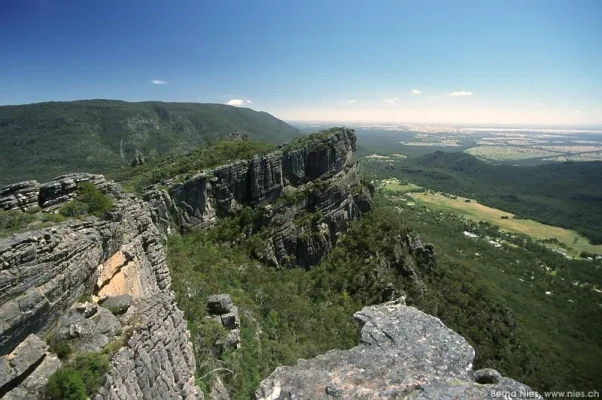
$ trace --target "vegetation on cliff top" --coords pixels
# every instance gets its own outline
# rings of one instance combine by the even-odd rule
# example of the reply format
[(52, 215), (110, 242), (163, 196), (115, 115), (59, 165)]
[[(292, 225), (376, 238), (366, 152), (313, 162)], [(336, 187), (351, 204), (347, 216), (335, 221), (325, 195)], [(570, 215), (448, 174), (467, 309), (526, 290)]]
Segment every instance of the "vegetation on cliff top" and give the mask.
[(122, 183), (125, 187), (137, 192), (143, 192), (147, 186), (169, 180), (183, 180), (188, 179), (203, 170), (222, 165), (238, 160), (249, 159), (257, 155), (264, 155), (276, 149), (274, 145), (253, 141), (242, 141), (220, 140), (209, 144), (182, 156), (164, 158), (151, 161), (145, 164), (133, 167), (123, 167), (107, 176)]
[(103, 193), (90, 182), (80, 182), (77, 186), (77, 194), (74, 200), (63, 205), (59, 210), (60, 214), (66, 217), (79, 217), (87, 215), (92, 215), (101, 218), (105, 216), (107, 212), (109, 212), (113, 206), (113, 202), (111, 198)]
[(257, 112), (250, 109), (216, 104), (148, 102), (133, 103), (111, 100), (90, 100), (86, 101), (54, 102), (14, 106), (0, 106), (0, 186), (28, 179), (36, 179), (42, 182), (63, 174), (78, 171), (104, 174), (127, 163), (138, 154), (153, 158), (185, 153), (234, 132), (247, 132), (250, 139), (276, 144), (290, 140), (299, 135), (299, 130), (264, 112)]
[(348, 129), (344, 127), (334, 127), (328, 129), (317, 132), (307, 135), (301, 136), (288, 143), (282, 147), (282, 152), (292, 151), (300, 149), (306, 146), (311, 143), (313, 143), (318, 146), (325, 146), (326, 144), (324, 140), (328, 138), (335, 133)]

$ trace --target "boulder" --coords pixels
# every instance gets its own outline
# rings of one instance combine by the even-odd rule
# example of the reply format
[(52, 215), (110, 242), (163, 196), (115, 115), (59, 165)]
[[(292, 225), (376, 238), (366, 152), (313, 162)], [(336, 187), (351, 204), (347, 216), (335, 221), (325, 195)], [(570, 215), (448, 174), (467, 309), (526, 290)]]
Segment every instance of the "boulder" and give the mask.
[(231, 298), (228, 294), (218, 294), (216, 295), (210, 295), (208, 298), (207, 306), (210, 313), (214, 315), (220, 315), (229, 313), (233, 305)]
[(8, 385), (14, 380), (18, 379), (27, 372), (44, 358), (46, 354), (46, 343), (41, 340), (37, 335), (30, 334), (9, 354), (0, 357), (0, 394), (4, 387)]
[[(396, 399), (400, 398), (423, 399), (469, 399), (492, 398), (496, 392), (514, 392), (527, 395), (532, 393), (530, 388), (509, 378), (504, 377), (492, 370), (472, 372), (475, 351), (465, 339), (445, 326), (441, 321), (414, 308), (395, 302), (391, 302), (376, 306), (366, 307), (354, 316), (362, 327), (359, 345), (349, 350), (334, 350), (310, 360), (299, 360), (295, 366), (279, 367), (261, 383), (255, 395), (258, 400), (295, 398), (312, 400), (338, 398), (345, 399)], [(475, 381), (476, 377), (488, 377), (481, 382)]]
[(116, 296), (108, 297), (101, 302), (102, 307), (107, 309), (116, 315), (124, 314), (129, 308), (132, 303), (133, 299), (132, 295), (126, 294)]

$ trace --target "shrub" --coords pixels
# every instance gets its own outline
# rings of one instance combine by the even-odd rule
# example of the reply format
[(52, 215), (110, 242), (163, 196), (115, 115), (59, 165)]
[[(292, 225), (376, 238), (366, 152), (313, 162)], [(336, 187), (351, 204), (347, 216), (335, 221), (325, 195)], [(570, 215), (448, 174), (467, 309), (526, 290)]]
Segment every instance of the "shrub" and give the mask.
[(113, 203), (110, 197), (104, 194), (92, 184), (88, 182), (83, 182), (78, 185), (78, 194), (77, 199), (88, 206), (88, 213), (97, 217), (103, 217), (107, 212), (111, 210)]
[(66, 217), (79, 217), (83, 216), (87, 214), (89, 209), (88, 205), (80, 201), (75, 200), (64, 205), (60, 208), (59, 213)]
[(110, 366), (106, 356), (99, 353), (84, 353), (78, 355), (73, 363), (64, 365), (51, 375), (45, 388), (45, 395), (47, 399), (54, 400), (84, 400), (95, 393), (103, 382), (105, 374), (109, 371)]
[(87, 398), (86, 388), (79, 372), (71, 368), (60, 368), (49, 378), (45, 390), (45, 398), (52, 400), (86, 400)]
[(68, 203), (61, 207), (59, 211), (60, 214), (66, 217), (80, 217), (86, 215), (93, 215), (100, 218), (104, 216), (107, 212), (111, 210), (113, 203), (112, 199), (108, 196), (104, 194), (92, 184), (88, 182), (83, 182), (78, 184), (78, 193), (74, 201)]
[(54, 352), (58, 357), (59, 359), (64, 360), (73, 352), (71, 345), (65, 341), (55, 341), (51, 343), (50, 347), (50, 351)]
[(35, 217), (27, 213), (21, 211), (15, 210), (9, 211), (0, 211), (0, 231), (6, 231), (9, 233), (14, 232), (25, 227), (36, 219)]
[(80, 374), (88, 394), (91, 395), (99, 388), (103, 381), (105, 375), (109, 370), (110, 367), (107, 358), (103, 355), (99, 353), (84, 353), (77, 356), (75, 362), (75, 368)]
[(61, 214), (43, 213), (41, 217), (42, 218), (42, 222), (57, 223), (65, 222), (66, 218), (65, 216)]

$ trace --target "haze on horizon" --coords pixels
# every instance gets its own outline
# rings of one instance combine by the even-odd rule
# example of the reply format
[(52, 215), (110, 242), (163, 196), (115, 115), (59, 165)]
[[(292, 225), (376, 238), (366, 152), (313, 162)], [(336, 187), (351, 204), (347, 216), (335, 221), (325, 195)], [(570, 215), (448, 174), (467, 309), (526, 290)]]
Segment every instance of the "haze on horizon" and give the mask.
[(101, 98), (140, 101), (147, 100), (222, 103), (265, 111), (285, 120), (420, 123), (583, 125), (602, 123), (602, 4), (599, 0), (409, 1), (318, 0), (272, 2), (267, 0), (216, 2), (147, 0), (84, 2), (77, 0), (5, 0), (0, 3), (0, 105)]

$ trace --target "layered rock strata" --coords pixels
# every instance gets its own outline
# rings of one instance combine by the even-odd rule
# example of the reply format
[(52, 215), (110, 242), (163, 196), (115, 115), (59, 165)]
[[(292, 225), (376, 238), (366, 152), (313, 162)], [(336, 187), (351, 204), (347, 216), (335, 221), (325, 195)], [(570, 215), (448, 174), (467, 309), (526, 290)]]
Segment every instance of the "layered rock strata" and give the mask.
[[(111, 361), (112, 369), (98, 398), (201, 398), (202, 394), (194, 386), (195, 361), (182, 314), (177, 308), (169, 289), (171, 281), (161, 240), (161, 235), (153, 223), (149, 206), (132, 195), (122, 193), (118, 186), (98, 175), (72, 174), (42, 185), (12, 185), (9, 191), (3, 190), (4, 199), (16, 199), (1, 204), (17, 204), (8, 208), (26, 210), (35, 204), (44, 210), (52, 209), (74, 198), (78, 181), (89, 181), (114, 198), (116, 207), (102, 220), (92, 217), (81, 220), (74, 220), (41, 230), (18, 234), (0, 241), (0, 356), (12, 353), (33, 334), (44, 337), (50, 332), (58, 329), (59, 317), (69, 315), (70, 308), (81, 298), (100, 293), (106, 296), (130, 295), (137, 306), (130, 307), (143, 315), (133, 328), (132, 337)], [(0, 391), (10, 387), (13, 397), (25, 390), (20, 383), (28, 376), (35, 373), (37, 369), (29, 369), (7, 382), (0, 382)], [(75, 326), (86, 331), (91, 322), (83, 318), (69, 322), (68, 326)], [(100, 336), (92, 336), (97, 350), (109, 340)], [(37, 198), (37, 202), (23, 200), (22, 192), (27, 186), (30, 199)], [(37, 196), (30, 195), (37, 190)]]
[[(143, 197), (153, 205), (155, 222), (167, 232), (173, 229), (206, 228), (216, 223), (217, 218), (234, 214), (244, 206), (250, 206), (263, 212), (263, 218), (252, 230), (256, 232), (267, 226), (269, 230), (264, 237), (266, 250), (257, 256), (266, 262), (277, 267), (303, 266), (308, 267), (314, 265), (331, 249), (340, 234), (346, 230), (349, 223), (371, 208), (373, 188), (361, 182), (360, 175), (353, 156), (356, 146), (356, 138), (353, 130), (341, 129), (328, 136), (311, 140), (298, 149), (285, 149), (259, 157), (233, 163), (200, 173), (185, 182), (172, 184), (166, 189), (156, 187), (146, 193)], [(318, 212), (319, 218), (310, 221), (303, 217), (307, 214)]]

